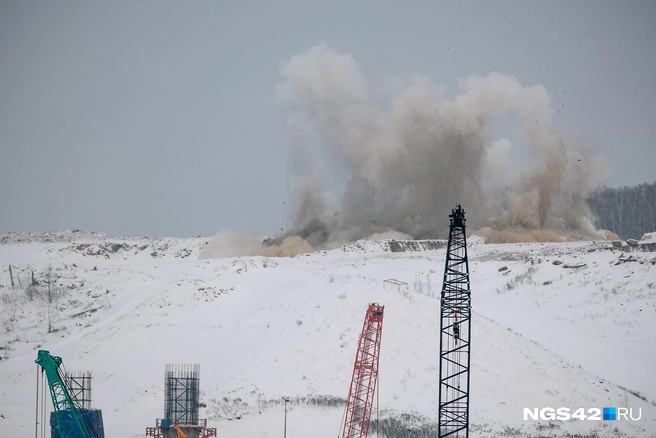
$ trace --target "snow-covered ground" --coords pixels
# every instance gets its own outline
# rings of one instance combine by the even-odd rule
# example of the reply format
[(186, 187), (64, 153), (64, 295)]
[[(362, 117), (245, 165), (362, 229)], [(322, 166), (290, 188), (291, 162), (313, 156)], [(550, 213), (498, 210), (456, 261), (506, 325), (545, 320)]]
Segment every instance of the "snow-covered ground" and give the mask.
[[(378, 302), (386, 306), (380, 364), (380, 417), (408, 424), (407, 437), (420, 436), (421, 428), (435, 427), (438, 383), (439, 299), (446, 249), (390, 253), (387, 242), (360, 242), (346, 247), (288, 258), (247, 257), (203, 260), (197, 254), (208, 239), (113, 238), (99, 234), (63, 232), (44, 235), (0, 235), (0, 436), (29, 437), (34, 429), (35, 351), (44, 348), (63, 358), (67, 370), (93, 371), (93, 406), (103, 410), (107, 438), (144, 436), (145, 429), (163, 415), (163, 366), (168, 363), (201, 363), (201, 416), (224, 437), (280, 437), (283, 425), (283, 395), (292, 398), (287, 425), (288, 437), (334, 437), (338, 435), (358, 337), (368, 302)], [(486, 245), (474, 238), (469, 248), (473, 307), (471, 437), (524, 436), (619, 436), (656, 437), (656, 252), (622, 251), (605, 242)], [(588, 408), (608, 406), (641, 408), (640, 421), (523, 421), (523, 408), (559, 407)], [(55, 279), (62, 296), (50, 307), (52, 332), (48, 333), (48, 310), (43, 298), (28, 299), (24, 290), (30, 282), (32, 270), (41, 290), (48, 278)], [(383, 288), (383, 281), (392, 277), (408, 283), (408, 289)], [(11, 263), (17, 288), (11, 289), (8, 267)]]

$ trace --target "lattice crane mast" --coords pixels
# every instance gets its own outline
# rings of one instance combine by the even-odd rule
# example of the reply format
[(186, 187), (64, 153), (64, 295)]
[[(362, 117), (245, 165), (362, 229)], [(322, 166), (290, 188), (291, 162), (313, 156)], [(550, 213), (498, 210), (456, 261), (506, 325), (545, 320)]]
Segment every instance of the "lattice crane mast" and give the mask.
[[(58, 428), (61, 438), (72, 437), (92, 438), (90, 430), (80, 413), (80, 411), (72, 399), (59, 371), (62, 361), (61, 357), (51, 356), (48, 350), (39, 350), (36, 362), (46, 374), (47, 379)], [(73, 422), (78, 427), (67, 427), (66, 425), (72, 423), (63, 421), (59, 413), (66, 410), (72, 412)]]
[(440, 353), (440, 375), (438, 421), (439, 437), (463, 438), (468, 437), (469, 427), (470, 346), (471, 320), (471, 296), (465, 227), (465, 212), (458, 203), (450, 215), (450, 227), (441, 300)]
[(378, 375), (378, 368), (384, 310), (384, 306), (372, 302), (368, 307), (358, 345), (346, 408), (341, 438), (362, 438), (367, 437)]

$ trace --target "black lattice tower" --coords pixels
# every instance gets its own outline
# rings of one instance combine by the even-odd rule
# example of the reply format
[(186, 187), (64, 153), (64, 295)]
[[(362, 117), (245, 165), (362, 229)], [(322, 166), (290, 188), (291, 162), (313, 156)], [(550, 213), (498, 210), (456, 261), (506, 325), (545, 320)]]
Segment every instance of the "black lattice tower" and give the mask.
[(465, 228), (465, 212), (458, 203), (450, 215), (450, 227), (441, 300), (440, 351), (440, 379), (438, 417), (439, 429), (439, 437), (468, 437), (469, 427), (470, 346), (471, 320), (471, 297)]
[(199, 393), (200, 371), (200, 364), (167, 364), (165, 371), (165, 407), (164, 418), (170, 420), (171, 424), (186, 425), (195, 425), (199, 424)]

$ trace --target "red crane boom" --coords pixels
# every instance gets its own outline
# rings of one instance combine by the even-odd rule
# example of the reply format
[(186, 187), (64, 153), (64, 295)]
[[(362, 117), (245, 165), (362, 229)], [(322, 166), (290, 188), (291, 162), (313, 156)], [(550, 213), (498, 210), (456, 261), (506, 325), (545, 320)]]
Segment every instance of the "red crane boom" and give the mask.
[(374, 393), (376, 388), (381, 340), (384, 306), (373, 303), (368, 307), (358, 345), (346, 408), (345, 417), (341, 438), (363, 438), (368, 436), (369, 422), (372, 410)]

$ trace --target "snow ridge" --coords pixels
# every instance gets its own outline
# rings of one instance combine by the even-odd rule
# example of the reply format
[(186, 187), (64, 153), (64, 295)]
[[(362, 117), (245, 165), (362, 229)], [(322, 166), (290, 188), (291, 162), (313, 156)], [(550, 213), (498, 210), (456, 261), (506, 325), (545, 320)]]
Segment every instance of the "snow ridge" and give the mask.
[[(339, 426), (366, 304), (376, 301), (386, 306), (380, 366), (380, 436), (424, 437), (434, 432), (438, 382), (439, 297), (444, 263), (444, 248), (393, 253), (389, 241), (361, 241), (339, 248), (288, 258), (248, 257), (198, 260), (198, 251), (207, 239), (130, 239), (112, 238), (85, 240), (46, 242), (37, 240), (0, 245), (0, 429), (9, 436), (23, 436), (25, 428), (33, 424), (34, 357), (42, 347), (63, 358), (67, 368), (94, 371), (94, 407), (103, 409), (108, 436), (137, 437), (161, 415), (163, 400), (163, 368), (166, 363), (201, 363), (201, 414), (224, 437), (275, 437), (282, 425), (282, 396), (292, 397), (287, 427), (290, 436), (334, 437)], [(469, 249), (473, 300), (472, 437), (539, 436), (656, 437), (656, 382), (653, 378), (656, 349), (656, 253), (644, 252), (624, 253), (603, 242), (490, 245), (472, 242)], [(524, 422), (522, 407), (617, 407), (642, 408), (642, 420), (635, 422)], [(52, 278), (60, 294), (49, 311), (42, 295), (29, 299), (23, 287), (31, 282), (33, 271), (37, 293)], [(407, 282), (408, 288), (384, 288), (388, 277)], [(11, 289), (8, 264), (24, 286)], [(54, 330), (49, 333), (46, 322), (50, 313)]]

